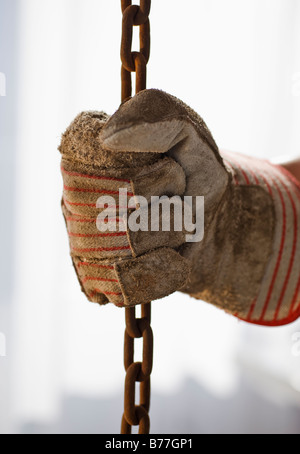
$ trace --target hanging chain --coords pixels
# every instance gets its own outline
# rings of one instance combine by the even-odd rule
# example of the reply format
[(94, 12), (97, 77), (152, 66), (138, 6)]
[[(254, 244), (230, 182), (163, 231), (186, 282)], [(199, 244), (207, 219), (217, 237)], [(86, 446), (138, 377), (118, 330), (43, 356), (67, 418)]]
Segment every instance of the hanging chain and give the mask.
[[(151, 389), (150, 384), (150, 376), (152, 371), (153, 357), (153, 335), (151, 327), (151, 303), (142, 305), (141, 318), (136, 318), (136, 307), (125, 309), (126, 326), (124, 344), (124, 364), (126, 372), (124, 399), (124, 411), (121, 428), (121, 434), (131, 434), (132, 426), (139, 426), (139, 434), (148, 434), (150, 429), (150, 421), (149, 414)], [(136, 72), (136, 93), (146, 89), (146, 70), (150, 55), (150, 27), (149, 16), (151, 5), (151, 0), (140, 0), (140, 6), (132, 4), (132, 0), (121, 0), (122, 14), (123, 12), (121, 53), (122, 67), (121, 73), (122, 87), (122, 103), (132, 96), (132, 72)], [(143, 338), (143, 357), (142, 362), (134, 362), (134, 339)], [(133, 26), (140, 26), (140, 52), (132, 52)], [(137, 406), (135, 393), (136, 383), (140, 383), (140, 402)]]
[[(126, 326), (124, 344), (124, 363), (126, 372), (124, 402), (124, 412), (122, 420), (121, 434), (131, 434), (132, 426), (139, 426), (139, 434), (149, 434), (150, 426), (149, 410), (150, 406), (150, 394), (151, 390), (150, 381), (150, 376), (152, 371), (153, 357), (153, 335), (151, 327), (151, 303), (142, 305), (142, 317), (139, 319), (136, 318), (135, 308), (126, 308)], [(143, 357), (142, 362), (134, 362), (134, 339), (143, 338)], [(140, 382), (140, 404), (135, 406), (135, 384)]]
[[(136, 72), (136, 93), (142, 90), (146, 89), (146, 69), (150, 54), (150, 27), (149, 16), (151, 5), (151, 0), (140, 0), (140, 6), (131, 4), (131, 0), (121, 0), (121, 4), (123, 16), (122, 27), (121, 57), (122, 63), (122, 70), (121, 74), (122, 84), (122, 102), (131, 97), (132, 95), (132, 82), (131, 73)], [(133, 28), (135, 26), (140, 26), (140, 52), (132, 52)]]

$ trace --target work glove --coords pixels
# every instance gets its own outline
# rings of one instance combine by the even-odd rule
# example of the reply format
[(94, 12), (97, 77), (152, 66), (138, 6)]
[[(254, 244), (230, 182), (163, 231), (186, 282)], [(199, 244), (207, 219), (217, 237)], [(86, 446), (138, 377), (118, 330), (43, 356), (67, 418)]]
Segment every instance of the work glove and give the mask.
[(159, 299), (179, 290), (193, 297), (212, 304), (241, 319), (256, 324), (275, 326), (290, 323), (300, 316), (300, 186), (288, 172), (267, 162), (227, 152), (220, 153), (212, 136), (202, 119), (190, 108), (176, 98), (158, 90), (145, 90), (123, 104), (111, 118), (103, 112), (84, 112), (78, 116), (63, 135), (60, 149), (62, 156), (62, 172), (64, 184), (62, 207), (68, 231), (72, 259), (82, 290), (89, 300), (102, 305), (111, 302), (120, 307), (127, 307)]

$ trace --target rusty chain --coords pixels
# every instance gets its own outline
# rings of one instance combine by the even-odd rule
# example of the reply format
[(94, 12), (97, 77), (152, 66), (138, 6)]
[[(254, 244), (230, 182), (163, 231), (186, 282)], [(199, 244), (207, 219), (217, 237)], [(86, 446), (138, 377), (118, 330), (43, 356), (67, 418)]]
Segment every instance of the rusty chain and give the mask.
[[(122, 84), (122, 102), (131, 97), (132, 93), (132, 80), (131, 73), (136, 72), (136, 93), (142, 90), (146, 89), (146, 69), (150, 54), (150, 25), (149, 16), (151, 4), (151, 0), (140, 0), (140, 6), (132, 4), (131, 0), (121, 0), (122, 14), (123, 12), (122, 29), (121, 54), (122, 68), (121, 74)], [(139, 52), (132, 52), (133, 28), (135, 26), (139, 26), (140, 30), (140, 48)]]
[[(153, 335), (151, 327), (151, 303), (142, 305), (141, 318), (136, 318), (136, 307), (125, 309), (126, 325), (124, 343), (124, 364), (126, 372), (124, 398), (124, 412), (121, 427), (121, 434), (131, 434), (133, 426), (139, 426), (139, 434), (148, 434), (150, 429), (150, 420), (149, 415), (151, 386), (150, 385), (150, 376), (152, 371), (153, 355)], [(121, 76), (122, 86), (122, 103), (132, 96), (132, 78), (131, 73), (136, 72), (136, 93), (146, 89), (146, 70), (150, 55), (150, 27), (149, 16), (151, 5), (151, 0), (140, 0), (140, 5), (132, 5), (132, 0), (121, 0), (121, 6), (123, 15), (122, 26), (121, 58), (122, 64)], [(134, 362), (134, 339), (143, 338), (143, 355), (142, 362)], [(140, 26), (140, 52), (132, 52), (133, 26)], [(140, 383), (140, 402), (137, 406), (135, 391), (136, 383)]]
[[(150, 429), (150, 420), (149, 416), (150, 400), (150, 376), (152, 371), (153, 355), (153, 335), (151, 327), (151, 303), (142, 305), (142, 318), (136, 319), (135, 307), (126, 309), (126, 326), (124, 344), (124, 364), (126, 372), (124, 400), (124, 412), (122, 420), (121, 434), (131, 434), (132, 426), (139, 426), (139, 434), (148, 434)], [(143, 354), (142, 362), (134, 362), (134, 339), (143, 338)], [(136, 383), (140, 383), (140, 402), (138, 406), (135, 403), (136, 398), (135, 393), (135, 387)]]

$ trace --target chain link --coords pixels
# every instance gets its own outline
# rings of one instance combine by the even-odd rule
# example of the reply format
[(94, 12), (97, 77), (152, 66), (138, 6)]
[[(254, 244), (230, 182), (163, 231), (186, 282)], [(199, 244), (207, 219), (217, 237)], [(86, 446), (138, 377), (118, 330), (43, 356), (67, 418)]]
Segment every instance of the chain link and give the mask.
[[(131, 73), (136, 72), (136, 93), (142, 90), (146, 89), (146, 69), (150, 54), (150, 25), (149, 16), (151, 5), (151, 0), (141, 0), (140, 5), (132, 5), (132, 0), (121, 0), (121, 4), (123, 16), (122, 25), (121, 58), (122, 64), (121, 76), (122, 84), (122, 102), (123, 102), (132, 96), (132, 80)], [(139, 52), (132, 52), (133, 28), (135, 26), (140, 26), (140, 48)]]
[[(148, 434), (150, 429), (150, 420), (149, 416), (151, 387), (150, 384), (150, 376), (152, 371), (153, 357), (153, 335), (151, 327), (151, 303), (142, 305), (142, 311), (141, 318), (136, 318), (136, 311), (134, 307), (125, 309), (126, 313), (126, 326), (124, 342), (124, 364), (126, 372), (124, 400), (124, 412), (122, 420), (121, 434), (131, 434), (132, 426), (139, 426), (139, 434)], [(134, 339), (143, 338), (143, 355), (142, 362), (134, 362)], [(135, 387), (136, 383), (140, 383), (140, 405), (136, 405)]]

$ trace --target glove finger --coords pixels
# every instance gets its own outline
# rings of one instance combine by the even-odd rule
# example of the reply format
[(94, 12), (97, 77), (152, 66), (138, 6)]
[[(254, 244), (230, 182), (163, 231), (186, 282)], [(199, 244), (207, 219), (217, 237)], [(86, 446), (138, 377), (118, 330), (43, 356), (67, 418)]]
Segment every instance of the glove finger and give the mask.
[(118, 277), (116, 274), (114, 266), (114, 260), (98, 260), (95, 258), (89, 259), (78, 257), (73, 257), (73, 262), (82, 290), (90, 301), (102, 305), (107, 304), (109, 301), (119, 307), (124, 307), (124, 297), (119, 284)]
[(115, 268), (118, 278), (124, 299), (125, 306), (129, 306), (147, 303), (151, 301), (165, 297), (174, 292), (182, 288), (185, 284), (191, 271), (189, 262), (175, 251), (170, 248), (161, 248), (134, 259), (121, 261), (115, 264)]
[(136, 170), (153, 163), (159, 159), (159, 155), (155, 153), (139, 153), (138, 157), (135, 153), (125, 153), (121, 150), (113, 153), (101, 144), (101, 134), (102, 130), (109, 118), (107, 114), (100, 112), (87, 111), (78, 115), (63, 134), (59, 149), (64, 160), (71, 163), (76, 163), (81, 172), (92, 175), (95, 169), (101, 169), (104, 176), (117, 178), (123, 175), (127, 178), (132, 176)]
[(146, 90), (139, 93), (133, 98), (120, 106), (119, 110), (106, 122), (100, 134), (100, 140), (104, 147), (114, 152), (161, 153), (165, 153), (169, 151), (177, 144), (186, 138), (187, 134), (186, 126), (190, 126), (199, 134), (199, 140), (204, 141), (213, 150), (218, 154), (218, 148), (211, 134), (206, 125), (199, 115), (177, 98), (158, 90)]
[[(133, 177), (128, 179), (107, 176), (101, 169), (93, 170), (93, 174), (88, 174), (83, 172), (77, 163), (71, 163), (66, 160), (62, 159), (62, 172), (64, 184), (63, 200), (68, 210), (75, 215), (96, 218), (101, 209), (97, 206), (97, 202), (100, 197), (104, 197), (111, 202), (109, 208), (115, 208), (118, 212), (126, 210), (129, 200), (135, 196), (143, 196), (150, 202), (152, 196), (173, 195), (183, 195), (186, 187), (186, 183), (184, 171), (179, 164), (169, 157), (165, 157), (154, 164), (141, 169), (137, 172), (133, 172)], [(127, 192), (127, 200), (120, 202), (120, 189)], [(132, 201), (129, 208), (135, 208), (136, 204)]]
[[(159, 201), (148, 206), (142, 207), (138, 210), (132, 213), (128, 221), (128, 228), (127, 233), (132, 252), (134, 256), (139, 256), (147, 252), (160, 248), (167, 247), (177, 249), (186, 242), (186, 235), (184, 219), (184, 207), (181, 197), (173, 197), (170, 204), (167, 198), (160, 203)], [(136, 217), (138, 220), (138, 230), (136, 227)], [(139, 228), (142, 224), (142, 229)]]
[(189, 262), (174, 250), (170, 248), (161, 248), (143, 255), (137, 258), (122, 260), (97, 260), (94, 258), (90, 260), (77, 257), (73, 257), (73, 262), (83, 291), (90, 301), (103, 305), (112, 302), (118, 307), (131, 306), (145, 303), (168, 296), (170, 294), (184, 287), (187, 282), (191, 269)]

